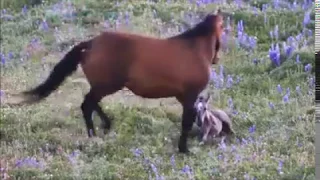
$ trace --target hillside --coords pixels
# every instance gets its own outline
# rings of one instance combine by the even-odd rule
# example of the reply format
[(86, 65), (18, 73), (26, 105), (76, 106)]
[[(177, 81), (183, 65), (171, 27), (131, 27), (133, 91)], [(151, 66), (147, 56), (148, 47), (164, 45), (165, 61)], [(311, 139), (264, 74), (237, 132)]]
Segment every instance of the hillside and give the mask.
[[(187, 179), (244, 180), (315, 180), (315, 121), (314, 90), (315, 85), (314, 60), (314, 6), (312, 0), (273, 0), (197, 0), (120, 1), (96, 0), (55, 0), (33, 6), (29, 5), (24, 6), (23, 1), (6, 0), (2, 2), (1, 19), (1, 118), (0, 174), (3, 179), (123, 179), (137, 180), (148, 179), (182, 180)], [(98, 34), (105, 30), (130, 32), (162, 38), (177, 34), (198, 22), (207, 13), (217, 9), (219, 6), (226, 14), (225, 22), (231, 33), (224, 36), (220, 64), (211, 67), (216, 74), (211, 81), (209, 91), (212, 97), (212, 106), (233, 110), (232, 118), (236, 137), (231, 143), (216, 141), (201, 147), (195, 135), (189, 141), (189, 148), (195, 154), (188, 156), (177, 153), (177, 142), (180, 134), (181, 110), (180, 104), (174, 99), (142, 99), (125, 90), (104, 98), (102, 104), (105, 111), (114, 117), (114, 125), (111, 133), (101, 138), (88, 139), (80, 108), (81, 102), (89, 87), (80, 68), (55, 92), (42, 102), (31, 106), (17, 107), (9, 107), (5, 103), (11, 93), (16, 93), (35, 86), (46, 78), (53, 67), (74, 44)], [(99, 127), (100, 119), (95, 115), (95, 125)], [(36, 0), (28, 1), (37, 4)]]

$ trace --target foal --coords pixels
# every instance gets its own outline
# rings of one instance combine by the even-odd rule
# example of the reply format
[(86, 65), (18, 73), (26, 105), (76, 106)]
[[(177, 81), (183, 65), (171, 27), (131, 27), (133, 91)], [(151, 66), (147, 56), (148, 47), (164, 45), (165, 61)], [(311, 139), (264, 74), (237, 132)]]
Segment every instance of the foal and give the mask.
[(212, 136), (214, 137), (221, 136), (222, 134), (229, 135), (235, 134), (234, 133), (232, 127), (232, 123), (230, 118), (227, 114), (227, 113), (222, 110), (218, 109), (211, 110), (208, 108), (208, 104), (210, 97), (208, 94), (207, 98), (202, 97), (204, 96), (199, 96), (199, 97), (195, 105), (197, 110), (196, 123), (201, 130), (201, 144), (202, 144), (207, 141), (208, 136)]
[(175, 97), (181, 104), (183, 108), (182, 119), (182, 128), (178, 146), (180, 152), (186, 153), (189, 152), (187, 145), (188, 134), (195, 119), (196, 113), (194, 105), (198, 95), (207, 85), (209, 78), (209, 69), (211, 64), (217, 64), (218, 60), (217, 55), (220, 48), (221, 36), (223, 29), (223, 19), (220, 9), (217, 14), (211, 14), (206, 16), (203, 21), (199, 23), (194, 27), (181, 34), (165, 39), (160, 39), (131, 34), (127, 34), (116, 32), (105, 32), (93, 38), (78, 44), (69, 51), (64, 57), (53, 69), (49, 77), (40, 85), (28, 91), (22, 92), (22, 101), (18, 103), (32, 103), (37, 102), (47, 97), (61, 85), (66, 77), (71, 75), (77, 68), (79, 63), (90, 85), (90, 90), (85, 96), (81, 108), (86, 123), (87, 131), (89, 137), (96, 136), (91, 115), (95, 110), (101, 118), (105, 132), (111, 128), (111, 122), (108, 116), (103, 111), (99, 104), (102, 98), (112, 94), (126, 87), (136, 95), (146, 98), (158, 98)]

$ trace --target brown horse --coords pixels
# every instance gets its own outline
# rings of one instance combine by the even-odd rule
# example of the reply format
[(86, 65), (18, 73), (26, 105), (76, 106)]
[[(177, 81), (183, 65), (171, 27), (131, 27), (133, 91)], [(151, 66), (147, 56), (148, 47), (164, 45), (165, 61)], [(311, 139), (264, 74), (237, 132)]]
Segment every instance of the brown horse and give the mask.
[(77, 68), (78, 64), (81, 64), (82, 69), (90, 85), (90, 90), (84, 98), (81, 108), (86, 125), (89, 137), (96, 136), (93, 124), (92, 115), (93, 111), (97, 112), (103, 123), (104, 133), (111, 128), (111, 122), (108, 116), (103, 111), (99, 104), (102, 98), (112, 94), (126, 87), (136, 95), (146, 98), (158, 98), (175, 97), (181, 104), (183, 108), (181, 133), (178, 146), (180, 152), (189, 152), (187, 145), (188, 134), (195, 120), (196, 112), (194, 105), (198, 95), (206, 86), (209, 80), (210, 68), (211, 64), (215, 64), (220, 60), (216, 57), (220, 48), (221, 36), (223, 29), (223, 16), (219, 9), (217, 14), (211, 14), (206, 16), (203, 21), (199, 23), (194, 27), (181, 34), (165, 39), (159, 39), (137, 35), (112, 32), (105, 32), (87, 41), (78, 44), (64, 56), (64, 57), (53, 69), (49, 77), (41, 84), (35, 88), (21, 93), (23, 100), (19, 103), (31, 103), (38, 102), (48, 96), (62, 84), (65, 78), (73, 73)]

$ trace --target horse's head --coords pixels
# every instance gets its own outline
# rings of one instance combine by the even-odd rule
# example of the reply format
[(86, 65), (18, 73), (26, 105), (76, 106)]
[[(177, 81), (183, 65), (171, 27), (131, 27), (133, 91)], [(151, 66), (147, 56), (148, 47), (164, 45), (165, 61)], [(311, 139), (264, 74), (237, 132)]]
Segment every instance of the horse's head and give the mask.
[(212, 64), (217, 64), (219, 60), (218, 54), (220, 50), (221, 44), (221, 37), (224, 30), (223, 21), (223, 17), (222, 13), (220, 9), (219, 8), (216, 14), (210, 14), (206, 16), (203, 22), (206, 27), (211, 30), (211, 34), (212, 42), (216, 42), (213, 45), (213, 53)]

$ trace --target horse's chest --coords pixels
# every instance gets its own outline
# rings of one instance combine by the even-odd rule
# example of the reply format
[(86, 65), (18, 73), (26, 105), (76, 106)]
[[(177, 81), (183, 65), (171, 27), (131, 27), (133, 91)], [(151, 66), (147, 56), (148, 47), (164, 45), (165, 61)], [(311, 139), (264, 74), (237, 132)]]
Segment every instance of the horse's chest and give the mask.
[(191, 72), (193, 71), (190, 71), (189, 77), (184, 79), (186, 80), (188, 85), (193, 87), (201, 91), (206, 88), (206, 87), (209, 82), (210, 77), (210, 72), (209, 68), (200, 68), (193, 72), (192, 74)]

